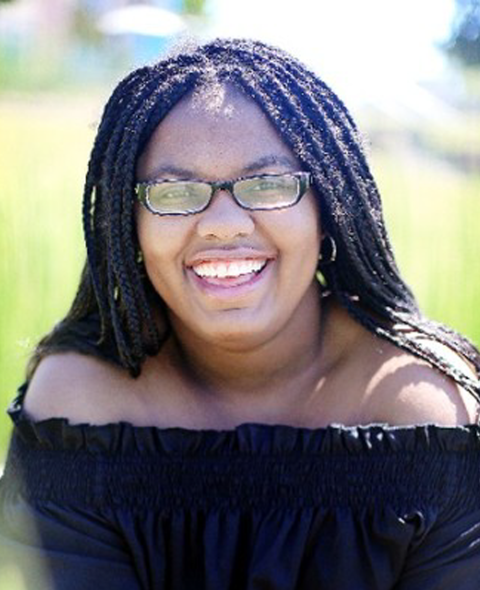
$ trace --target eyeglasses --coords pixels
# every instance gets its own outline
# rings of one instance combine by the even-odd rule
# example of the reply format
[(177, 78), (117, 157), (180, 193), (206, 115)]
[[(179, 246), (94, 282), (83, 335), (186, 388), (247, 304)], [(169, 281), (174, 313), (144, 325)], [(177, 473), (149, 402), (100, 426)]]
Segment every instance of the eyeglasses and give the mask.
[(208, 207), (217, 190), (228, 190), (238, 205), (246, 210), (274, 210), (290, 207), (298, 203), (311, 184), (310, 172), (297, 172), (281, 174), (268, 174), (223, 181), (213, 182), (194, 180), (175, 180), (169, 179), (138, 183), (135, 189), (139, 200), (151, 213), (159, 215), (188, 215), (200, 213)]

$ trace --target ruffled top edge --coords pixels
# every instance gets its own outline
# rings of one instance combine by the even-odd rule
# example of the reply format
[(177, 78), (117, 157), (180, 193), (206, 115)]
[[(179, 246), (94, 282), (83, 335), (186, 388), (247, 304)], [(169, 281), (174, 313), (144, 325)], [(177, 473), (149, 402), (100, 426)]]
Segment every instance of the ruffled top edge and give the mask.
[(243, 423), (230, 430), (202, 429), (191, 429), (184, 427), (137, 426), (127, 422), (123, 422), (94, 425), (84, 423), (72, 424), (67, 418), (51, 418), (35, 422), (24, 415), (23, 402), (29, 383), (23, 383), (7, 411), (15, 426), (15, 431), (29, 447), (65, 451), (85, 451), (112, 454), (138, 452), (172, 454), (228, 454), (235, 453), (258, 454), (284, 454), (307, 453), (311, 454), (362, 453), (420, 452), (457, 452), (480, 451), (480, 425), (472, 424), (451, 427), (432, 424), (397, 426), (380, 423), (351, 426), (336, 424), (316, 428), (300, 427), (281, 424)]

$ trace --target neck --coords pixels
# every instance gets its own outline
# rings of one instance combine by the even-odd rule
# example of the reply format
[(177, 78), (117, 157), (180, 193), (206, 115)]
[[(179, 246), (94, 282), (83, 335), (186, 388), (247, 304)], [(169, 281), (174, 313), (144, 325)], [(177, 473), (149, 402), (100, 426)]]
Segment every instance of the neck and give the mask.
[(189, 381), (193, 389), (205, 395), (209, 395), (228, 400), (260, 398), (287, 389), (292, 382), (299, 384), (314, 368), (317, 375), (319, 367), (329, 365), (329, 360), (322, 350), (327, 318), (327, 307), (323, 305), (316, 287), (306, 294), (306, 299), (282, 330), (266, 341), (256, 345), (233, 349), (228, 348), (221, 342), (207, 342), (179, 326), (174, 326), (175, 337), (170, 341), (168, 348), (181, 372)]

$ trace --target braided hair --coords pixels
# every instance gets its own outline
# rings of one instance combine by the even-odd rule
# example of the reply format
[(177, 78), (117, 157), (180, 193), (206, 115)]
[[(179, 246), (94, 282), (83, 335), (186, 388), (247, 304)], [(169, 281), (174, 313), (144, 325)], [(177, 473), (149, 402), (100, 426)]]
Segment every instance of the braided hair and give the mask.
[(134, 376), (139, 375), (145, 356), (157, 354), (169, 333), (168, 320), (161, 329), (153, 312), (163, 305), (138, 263), (138, 246), (134, 216), (136, 163), (156, 127), (181, 98), (214, 81), (234, 85), (256, 102), (311, 176), (321, 212), (322, 229), (335, 240), (338, 250), (336, 261), (320, 269), (330, 292), (355, 320), (371, 332), (426, 361), (453, 379), (480, 400), (480, 384), (428, 344), (433, 340), (448, 346), (480, 371), (480, 353), (469, 341), (455, 332), (422, 316), (412, 293), (399, 274), (384, 224), (379, 192), (368, 166), (357, 127), (343, 103), (324, 82), (286, 52), (258, 41), (220, 39), (172, 54), (158, 63), (137, 69), (119, 83), (105, 107), (89, 162), (84, 191), (83, 218), (87, 260), (73, 304), (66, 317), (38, 345), (29, 367), (30, 376), (42, 357), (55, 351), (73, 349), (113, 358)]

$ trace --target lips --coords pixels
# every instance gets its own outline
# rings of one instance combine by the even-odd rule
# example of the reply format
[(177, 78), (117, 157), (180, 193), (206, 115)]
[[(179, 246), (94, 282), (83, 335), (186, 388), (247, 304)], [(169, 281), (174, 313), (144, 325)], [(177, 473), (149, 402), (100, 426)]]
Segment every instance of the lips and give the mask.
[(258, 255), (254, 257), (250, 255), (239, 257), (214, 257), (210, 254), (201, 256), (187, 266), (196, 285), (210, 295), (235, 296), (241, 295), (254, 288), (265, 273), (265, 269), (269, 266), (270, 257)]

